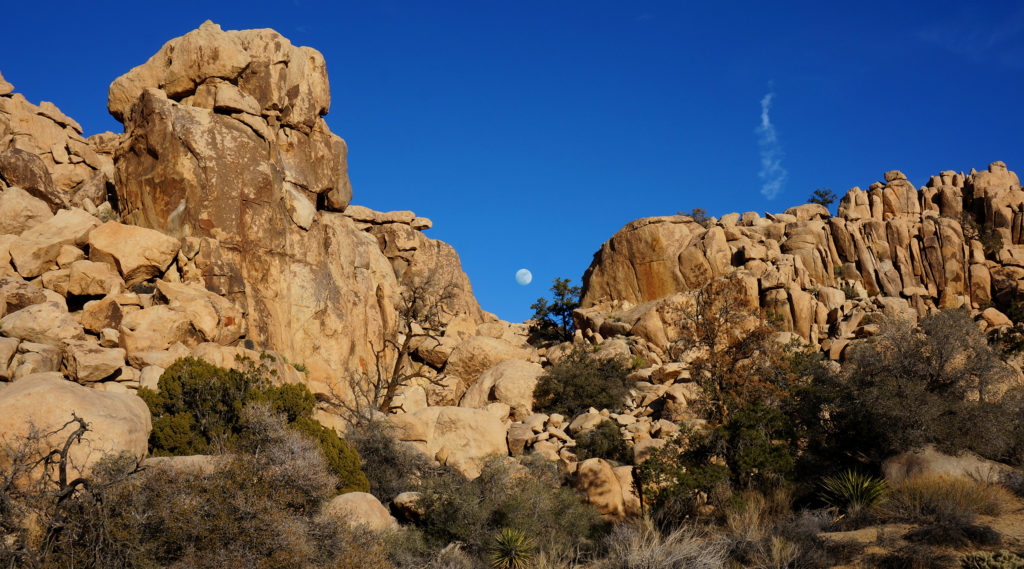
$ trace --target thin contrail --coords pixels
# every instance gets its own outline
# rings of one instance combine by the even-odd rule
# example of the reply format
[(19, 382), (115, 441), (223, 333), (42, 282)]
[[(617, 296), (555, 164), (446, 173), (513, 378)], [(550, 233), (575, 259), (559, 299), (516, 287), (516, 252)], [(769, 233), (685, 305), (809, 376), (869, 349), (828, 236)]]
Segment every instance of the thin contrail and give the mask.
[(781, 165), (782, 150), (769, 114), (774, 92), (769, 92), (761, 100), (761, 122), (757, 130), (759, 137), (761, 168), (759, 175), (762, 181), (761, 193), (768, 199), (774, 199), (780, 192), (787, 176), (787, 171)]

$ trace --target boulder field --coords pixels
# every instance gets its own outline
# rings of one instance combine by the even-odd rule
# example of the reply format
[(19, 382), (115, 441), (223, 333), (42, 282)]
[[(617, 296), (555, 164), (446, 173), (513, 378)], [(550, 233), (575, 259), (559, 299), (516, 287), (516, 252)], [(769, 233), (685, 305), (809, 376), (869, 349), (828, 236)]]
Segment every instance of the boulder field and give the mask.
[[(0, 76), (0, 444), (16, 444), (32, 432), (54, 432), (77, 414), (92, 426), (74, 466), (84, 471), (106, 451), (145, 455), (151, 422), (137, 389), (156, 388), (161, 373), (186, 355), (231, 368), (239, 357), (272, 353), (276, 381), (306, 384), (318, 399), (317, 417), (325, 424), (345, 428), (330, 399), (356, 396), (380, 369), (398, 368), (412, 379), (397, 390), (388, 415), (400, 440), (473, 478), (488, 459), (533, 453), (562, 464), (600, 512), (617, 519), (639, 512), (630, 466), (595, 458), (578, 461), (575, 438), (605, 421), (613, 421), (639, 461), (687, 424), (700, 424), (689, 405), (702, 396), (683, 363), (669, 360), (669, 346), (680, 337), (678, 314), (698, 289), (718, 276), (739, 275), (749, 302), (777, 315), (783, 329), (838, 361), (851, 341), (872, 334), (872, 314), (919, 316), (947, 307), (968, 307), (988, 331), (1011, 325), (992, 304), (1016, 301), (1024, 292), (1024, 197), (1018, 177), (999, 161), (972, 173), (941, 172), (918, 190), (896, 170), (864, 191), (854, 187), (842, 199), (837, 217), (810, 203), (765, 216), (751, 212), (698, 221), (685, 215), (645, 218), (628, 224), (601, 247), (584, 277), (582, 307), (575, 313), (578, 341), (601, 345), (600, 357), (634, 356), (636, 385), (622, 413), (593, 408), (575, 417), (535, 412), (532, 392), (539, 378), (570, 346), (533, 347), (526, 342), (528, 325), (504, 322), (480, 309), (454, 248), (424, 235), (433, 223), (409, 211), (377, 212), (353, 203), (345, 142), (326, 127), (330, 93), (325, 61), (317, 50), (293, 45), (273, 30), (225, 31), (210, 21), (165, 46), (109, 86), (108, 109), (125, 131), (83, 137), (82, 127), (50, 103), (31, 104)], [(359, 512), (381, 528), (394, 525), (386, 510), (363, 495), (336, 499), (325, 516)], [(406, 323), (409, 295), (427, 283), (445, 293), (426, 319)], [(405, 344), (408, 358), (389, 347)]]

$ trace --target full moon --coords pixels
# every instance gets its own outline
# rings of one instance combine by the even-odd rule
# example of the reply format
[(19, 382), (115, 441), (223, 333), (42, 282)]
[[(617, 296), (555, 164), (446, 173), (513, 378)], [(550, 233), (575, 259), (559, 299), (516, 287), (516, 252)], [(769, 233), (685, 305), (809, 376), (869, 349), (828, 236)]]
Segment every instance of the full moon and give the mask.
[(532, 279), (532, 273), (527, 269), (523, 268), (516, 272), (515, 277), (516, 282), (520, 285), (525, 286), (531, 283)]

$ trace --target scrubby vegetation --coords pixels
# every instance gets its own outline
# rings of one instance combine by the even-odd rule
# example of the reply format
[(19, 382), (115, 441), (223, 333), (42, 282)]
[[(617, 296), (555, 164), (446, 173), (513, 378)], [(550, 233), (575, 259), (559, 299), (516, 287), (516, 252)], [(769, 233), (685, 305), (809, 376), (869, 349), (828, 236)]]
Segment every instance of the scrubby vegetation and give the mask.
[(633, 450), (622, 438), (619, 427), (614, 421), (604, 420), (595, 427), (577, 435), (575, 453), (580, 461), (590, 458), (600, 458), (626, 464), (633, 463)]
[(0, 518), (0, 566), (35, 568), (77, 567), (110, 569), (164, 567), (248, 567), (287, 568), (387, 567), (389, 562), (379, 538), (334, 519), (319, 517), (320, 504), (335, 494), (338, 483), (314, 441), (287, 425), (285, 415), (272, 412), (266, 405), (247, 405), (238, 415), (242, 427), (228, 454), (220, 454), (198, 464), (173, 463), (141, 467), (132, 456), (115, 456), (105, 459), (86, 477), (69, 484), (57, 472), (38, 478), (29, 466), (37, 463), (34, 456), (7, 452), (6, 457), (16, 459), (2, 472), (5, 483)]
[(247, 426), (241, 417), (248, 405), (258, 403), (285, 417), (290, 427), (316, 442), (329, 467), (338, 478), (338, 492), (368, 491), (369, 485), (361, 469), (358, 454), (332, 429), (326, 428), (312, 417), (316, 399), (305, 386), (293, 384), (270, 385), (270, 373), (266, 365), (243, 361), (243, 371), (218, 367), (195, 358), (183, 358), (170, 366), (159, 379), (157, 392), (143, 387), (138, 394), (147, 403), (153, 416), (153, 428), (150, 439), (150, 452), (155, 456), (183, 456), (222, 451), (235, 445), (246, 433)]
[(581, 345), (576, 345), (570, 352), (546, 370), (539, 380), (534, 392), (535, 409), (549, 413), (559, 413), (571, 417), (583, 412), (591, 407), (616, 411), (621, 410), (631, 387), (631, 381), (627, 378), (631, 369), (630, 363), (619, 357), (600, 358)]

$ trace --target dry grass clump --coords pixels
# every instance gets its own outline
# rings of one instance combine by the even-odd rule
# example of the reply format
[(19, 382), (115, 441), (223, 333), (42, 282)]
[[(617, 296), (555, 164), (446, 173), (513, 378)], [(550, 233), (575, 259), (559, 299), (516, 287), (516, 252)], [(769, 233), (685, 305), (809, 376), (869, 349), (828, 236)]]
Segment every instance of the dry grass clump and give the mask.
[(931, 523), (951, 519), (972, 519), (978, 515), (999, 515), (1014, 499), (1012, 494), (1003, 486), (964, 478), (942, 477), (921, 477), (909, 480), (900, 485), (892, 487), (882, 507), (883, 515), (890, 520), (914, 523)]
[(708, 537), (691, 528), (682, 527), (663, 535), (649, 519), (619, 524), (608, 537), (606, 542), (608, 549), (607, 556), (595, 565), (595, 569), (720, 569), (724, 567), (727, 559), (727, 552), (724, 544), (717, 540)]

